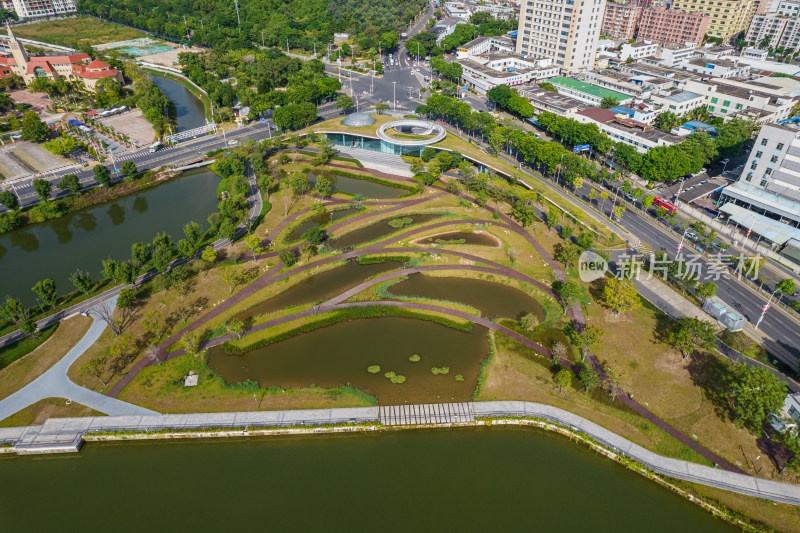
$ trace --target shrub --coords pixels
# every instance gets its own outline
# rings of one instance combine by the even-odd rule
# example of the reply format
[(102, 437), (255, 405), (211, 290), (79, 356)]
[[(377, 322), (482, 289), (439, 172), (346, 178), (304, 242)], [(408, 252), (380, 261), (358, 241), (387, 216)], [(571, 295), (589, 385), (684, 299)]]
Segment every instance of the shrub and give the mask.
[(372, 365), (367, 368), (368, 372), (374, 374), (379, 373), (381, 369), (379, 365)]
[(461, 374), (456, 374), (455, 376), (455, 380), (461, 382), (465, 381), (464, 380), (464, 376)]
[(418, 354), (414, 354), (409, 357), (409, 361), (416, 362), (420, 361), (421, 358), (420, 357)]
[(449, 373), (450, 370), (449, 367), (432, 367), (431, 370), (432, 374), (437, 375), (442, 374), (440, 375), (445, 375)]

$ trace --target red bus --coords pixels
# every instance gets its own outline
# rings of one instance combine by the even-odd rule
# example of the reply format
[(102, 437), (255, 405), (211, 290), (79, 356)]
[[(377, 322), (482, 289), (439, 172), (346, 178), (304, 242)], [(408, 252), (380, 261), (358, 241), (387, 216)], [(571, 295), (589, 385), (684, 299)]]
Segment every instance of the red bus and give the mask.
[(665, 200), (662, 197), (658, 196), (654, 198), (652, 205), (656, 207), (661, 207), (667, 210), (668, 213), (673, 213), (677, 211), (677, 206)]

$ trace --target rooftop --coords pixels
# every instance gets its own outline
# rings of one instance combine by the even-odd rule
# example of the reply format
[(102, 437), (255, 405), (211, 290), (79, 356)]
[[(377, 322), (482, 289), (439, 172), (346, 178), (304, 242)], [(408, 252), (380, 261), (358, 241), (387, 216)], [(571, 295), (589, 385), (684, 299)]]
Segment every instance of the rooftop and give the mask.
[(672, 94), (663, 99), (676, 103), (684, 103), (702, 97), (701, 95), (688, 91), (684, 91)]
[(554, 85), (560, 85), (591, 95), (597, 97), (604, 98), (609, 97), (614, 98), (621, 103), (631, 99), (630, 96), (614, 91), (569, 78), (559, 77), (555, 77), (548, 80), (548, 82)]
[(586, 103), (582, 101), (564, 94), (555, 93), (532, 85), (521, 85), (516, 87), (520, 95), (533, 101), (540, 102), (545, 105), (554, 107), (566, 110), (576, 108), (583, 109), (587, 107)]

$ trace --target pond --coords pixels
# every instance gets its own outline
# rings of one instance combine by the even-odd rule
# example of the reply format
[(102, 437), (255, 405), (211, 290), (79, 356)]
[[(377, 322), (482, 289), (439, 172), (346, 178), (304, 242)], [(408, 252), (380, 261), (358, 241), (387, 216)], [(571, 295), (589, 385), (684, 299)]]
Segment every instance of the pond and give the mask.
[(456, 245), (460, 244), (493, 247), (498, 247), (500, 243), (497, 238), (489, 234), (481, 232), (456, 231), (436, 235), (426, 238), (420, 239), (420, 243), (426, 244), (447, 245)]
[(409, 190), (405, 188), (389, 186), (364, 179), (360, 179), (342, 176), (323, 170), (316, 170), (308, 174), (309, 184), (314, 187), (319, 177), (325, 177), (329, 179), (333, 182), (333, 191), (347, 193), (354, 195), (361, 195), (365, 198), (370, 199), (395, 199), (410, 194)]
[(206, 219), (217, 207), (216, 190), (220, 178), (205, 168), (186, 172), (178, 178), (148, 190), (108, 203), (99, 205), (46, 222), (25, 227), (0, 236), (0, 295), (8, 294), (20, 298), (28, 305), (36, 304), (35, 296), (30, 289), (39, 281), (46, 278), (54, 278), (60, 295), (74, 290), (69, 276), (77, 269), (89, 272), (94, 280), (98, 280), (102, 260), (108, 258), (123, 260), (130, 258), (131, 245), (136, 242), (148, 242), (159, 232), (167, 232), (176, 241), (183, 236), (182, 227), (192, 220), (207, 228)]
[(293, 229), (287, 236), (286, 241), (290, 243), (298, 241), (301, 239), (304, 233), (316, 226), (327, 226), (346, 217), (362, 212), (363, 208), (356, 206), (349, 206), (351, 207), (336, 208), (320, 213), (314, 215), (306, 219)]
[(420, 273), (410, 274), (407, 279), (389, 287), (388, 292), (400, 296), (417, 296), (440, 300), (447, 300), (462, 303), (479, 309), (484, 317), (495, 318), (510, 318), (517, 320), (527, 313), (533, 313), (540, 323), (544, 316), (543, 309), (537, 301), (520, 290), (498, 283), (475, 279), (451, 277), (437, 277), (427, 276)]
[[(364, 243), (370, 242), (384, 236), (400, 232), (414, 225), (428, 222), (445, 215), (438, 213), (425, 213), (423, 214), (402, 215), (382, 220), (365, 227), (351, 231), (339, 237), (330, 240), (328, 246), (334, 249), (343, 249), (357, 246)], [(391, 223), (399, 219), (404, 219), (401, 226), (396, 221), (394, 227)]]
[[(485, 328), (474, 326), (470, 332), (464, 332), (425, 320), (400, 317), (383, 317), (346, 321), (298, 335), (283, 341), (255, 349), (242, 355), (227, 355), (221, 347), (210, 349), (207, 364), (230, 384), (254, 379), (261, 386), (304, 387), (313, 384), (323, 387), (335, 387), (348, 384), (376, 397), (381, 404), (405, 404), (470, 400), (476, 385), (481, 362), (488, 355), (488, 342)], [(405, 383), (393, 383), (384, 374), (390, 371), (406, 377)], [(449, 373), (433, 373), (432, 368), (449, 367)], [(367, 368), (374, 365), (380, 366), (380, 372), (370, 373)], [(418, 362), (409, 359), (415, 354), (419, 356)], [(457, 375), (463, 376), (463, 381), (456, 380)]]
[[(462, 429), (382, 432), (378, 434), (326, 435), (240, 440), (151, 442), (85, 445), (79, 455), (56, 457), (0, 457), (4, 486), (14, 487), (3, 495), (3, 527), (9, 531), (56, 531), (90, 529), (88, 523), (109, 525), (116, 532), (159, 530), (214, 532), (231, 530), (231, 523), (268, 521), (270, 529), (292, 531), (325, 531), (378, 529), (389, 532), (426, 531), (573, 531), (626, 533), (723, 532), (739, 531), (683, 498), (561, 436), (530, 429), (497, 427), (484, 430)], [(137, 510), (121, 514), (120, 502), (138, 502)]]
[(401, 264), (397, 262), (387, 262), (361, 265), (358, 261), (349, 261), (347, 264), (309, 277), (287, 288), (278, 294), (251, 307), (236, 316), (239, 320), (246, 320), (255, 316), (295, 306), (327, 300), (357, 285), (366, 279), (388, 271), (400, 268)]

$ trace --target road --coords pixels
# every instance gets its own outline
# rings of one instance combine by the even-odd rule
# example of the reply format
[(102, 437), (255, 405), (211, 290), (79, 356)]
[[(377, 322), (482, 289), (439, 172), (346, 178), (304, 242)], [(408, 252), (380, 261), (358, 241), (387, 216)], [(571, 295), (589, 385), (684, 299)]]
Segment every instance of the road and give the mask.
[[(133, 161), (139, 171), (158, 168), (162, 166), (181, 162), (191, 157), (203, 157), (207, 151), (223, 148), (231, 141), (242, 142), (253, 138), (257, 141), (268, 138), (272, 133), (258, 121), (250, 125), (210, 136), (205, 136), (164, 148), (151, 154), (148, 147), (135, 152), (130, 152), (123, 156), (115, 158), (117, 165), (128, 160)], [(27, 176), (11, 182), (23, 206), (35, 203), (38, 199), (33, 186), (33, 181), (38, 178), (45, 178), (53, 184), (53, 197), (66, 196), (68, 192), (59, 190), (56, 186), (64, 175), (71, 173), (77, 175), (84, 188), (93, 187), (99, 185), (94, 179), (92, 168), (73, 167), (43, 176), (37, 175)], [(117, 178), (122, 175), (118, 173), (113, 176)], [(7, 182), (5, 188), (11, 188)]]

